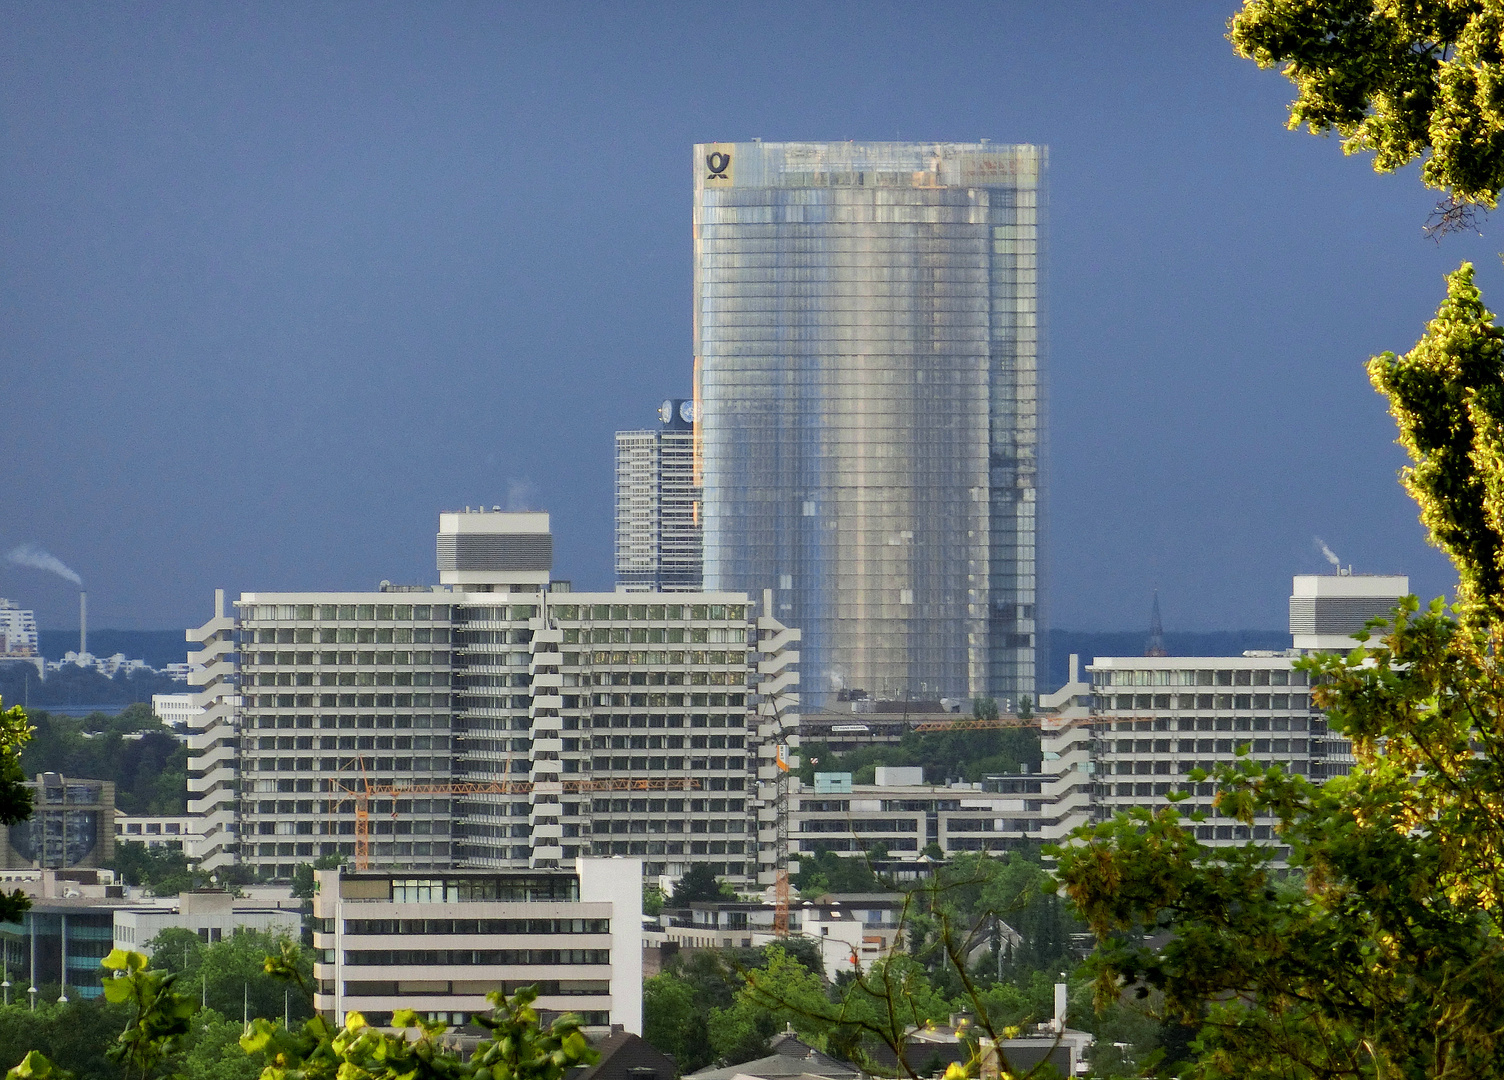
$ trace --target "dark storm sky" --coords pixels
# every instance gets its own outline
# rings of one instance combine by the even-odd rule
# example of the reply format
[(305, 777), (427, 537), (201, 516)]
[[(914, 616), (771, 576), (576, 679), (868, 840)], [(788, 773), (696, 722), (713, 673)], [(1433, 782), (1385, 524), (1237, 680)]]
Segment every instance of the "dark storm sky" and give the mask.
[[(1392, 425), (1360, 366), (1373, 351), (1409, 348), (1442, 295), (1442, 273), (1475, 258), (1486, 294), (1502, 303), (1498, 229), (1433, 245), (1419, 230), (1433, 199), (1410, 171), (1382, 178), (1330, 141), (1284, 131), (1286, 81), (1233, 56), (1222, 34), (1233, 0), (1208, 4), (253, 4), (7, 4), (0, 14), (0, 551), (27, 542), (50, 550), (84, 576), (96, 627), (179, 627), (208, 617), (213, 590), (370, 588), (379, 580), (430, 582), (437, 512), (469, 504), (525, 504), (553, 511), (557, 574), (587, 588), (610, 585), (612, 431), (651, 423), (656, 402), (689, 388), (691, 314), (690, 145), (697, 140), (895, 138), (1047, 143), (1051, 156), (1047, 294), (1052, 488), (1048, 568), (1055, 626), (1092, 629), (1144, 626), (1156, 585), (1169, 629), (1281, 627), (1292, 573), (1322, 570), (1317, 535), (1361, 571), (1408, 572), (1417, 591), (1434, 596), (1453, 580), (1396, 483)], [(59, 577), (0, 564), (0, 594), (36, 608), (44, 628), (76, 625), (76, 593)]]

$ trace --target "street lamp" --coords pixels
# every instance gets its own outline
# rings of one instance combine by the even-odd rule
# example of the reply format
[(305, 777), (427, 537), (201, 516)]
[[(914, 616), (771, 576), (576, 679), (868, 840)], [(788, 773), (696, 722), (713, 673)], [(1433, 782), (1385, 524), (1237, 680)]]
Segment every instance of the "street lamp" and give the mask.
[(35, 1009), (38, 990), (34, 984), (29, 987), (28, 993), (30, 998), (30, 1009), (33, 1013)]
[(0, 983), (0, 990), (3, 990), (4, 999), (4, 1003), (7, 1007), (10, 1003), (10, 992), (12, 984), (8, 976), (8, 968), (5, 973), (4, 981)]

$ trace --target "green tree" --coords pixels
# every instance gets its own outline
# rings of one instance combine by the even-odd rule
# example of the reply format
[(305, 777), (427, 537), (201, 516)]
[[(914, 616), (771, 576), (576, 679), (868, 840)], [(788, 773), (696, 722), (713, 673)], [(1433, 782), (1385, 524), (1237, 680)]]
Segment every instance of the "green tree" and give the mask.
[(178, 849), (163, 847), (149, 847), (141, 842), (123, 841), (115, 846), (114, 866), (128, 885), (149, 887), (156, 896), (171, 896), (195, 888), (201, 879), (195, 874), (185, 853)]
[(972, 714), (974, 719), (991, 720), (999, 719), (999, 710), (996, 700), (989, 696), (982, 696), (974, 699), (972, 705)]
[(644, 881), (642, 888), (642, 908), (644, 916), (655, 917), (661, 913), (667, 898), (660, 886), (655, 883)]
[(729, 1064), (752, 1060), (767, 1054), (769, 1038), (790, 1024), (801, 1037), (821, 1043), (830, 1025), (824, 1018), (832, 1011), (820, 977), (779, 945), (768, 946), (766, 966), (746, 972), (744, 985), (737, 991), (730, 1006), (711, 1010), (708, 1022), (710, 1041), (717, 1058)]
[(1445, 228), (1467, 224), (1469, 207), (1495, 208), (1504, 179), (1504, 109), (1499, 108), (1504, 80), (1504, 53), (1500, 47), (1500, 27), (1504, 22), (1504, 5), (1497, 0), (1415, 0), (1400, 4), (1385, 0), (1249, 0), (1229, 22), (1230, 38), (1237, 52), (1266, 68), (1278, 65), (1297, 90), (1289, 112), (1289, 126), (1317, 133), (1338, 132), (1345, 153), (1372, 153), (1375, 170), (1389, 172), (1420, 158), (1422, 182), (1446, 193), (1440, 224)]
[(1497, 810), (1504, 785), (1504, 676), (1496, 643), (1504, 629), (1504, 446), (1499, 433), (1504, 410), (1504, 340), (1465, 266), (1449, 278), (1448, 296), (1420, 342), (1405, 356), (1383, 355), (1369, 363), (1373, 383), (1387, 396), (1413, 463), (1403, 476), (1434, 542), (1450, 556), (1460, 574), (1456, 602), (1450, 614), (1439, 599), (1423, 612), (1411, 597), (1362, 649), (1305, 660), (1331, 727), (1351, 737), (1358, 767), (1323, 786), (1245, 761), (1218, 770), (1220, 812), (1250, 824), (1256, 814), (1273, 816), (1295, 874), (1279, 873), (1267, 845), (1215, 850), (1199, 845), (1171, 802), (1156, 814), (1142, 809), (1083, 833), (1060, 854), (1060, 879), (1100, 940), (1094, 961), (1099, 1001), (1114, 1000), (1125, 983), (1162, 998), (1162, 1019), (1201, 1027), (1193, 1076), (1496, 1077), (1504, 1065), (1504, 822)]
[[(333, 854), (318, 857), (312, 863), (300, 863), (295, 867), (292, 888), (292, 896), (310, 901), (316, 891), (316, 882), (315, 871), (338, 868), (346, 863), (344, 855)], [(311, 907), (307, 909), (311, 912)]]
[(799, 873), (793, 878), (801, 896), (813, 898), (828, 893), (865, 892), (882, 891), (884, 885), (872, 868), (868, 859), (861, 856), (844, 856), (828, 851), (820, 851), (811, 856), (801, 856)]
[(38, 711), (31, 718), (37, 732), (22, 754), (22, 764), (28, 775), (50, 771), (70, 776), (111, 781), (116, 785), (116, 804), (122, 812), (136, 814), (182, 814), (186, 807), (187, 749), (151, 712), (148, 705), (132, 705), (116, 717), (97, 712), (81, 719)]
[(698, 1003), (694, 987), (675, 971), (665, 971), (644, 981), (643, 1019), (645, 1040), (662, 1052), (673, 1057), (682, 1075), (699, 1069), (714, 1061), (707, 1025), (708, 1014)]
[[(524, 988), (509, 1000), (498, 991), (488, 995), (493, 1012), (474, 1016), (473, 1022), (491, 1032), (463, 1057), (445, 1040), (446, 1025), (422, 1022), (411, 1010), (398, 1010), (393, 1019), (398, 1032), (372, 1030), (358, 1013), (351, 1013), (339, 1030), (319, 1015), (290, 1030), (273, 1020), (258, 1019), (237, 1039), (243, 1060), (237, 1061), (229, 1050), (229, 1038), (240, 1028), (217, 1014), (204, 1015), (191, 994), (179, 992), (179, 974), (151, 968), (143, 955), (115, 950), (103, 962), (117, 977), (105, 982), (106, 997), (128, 1020), (107, 1055), (123, 1067), (123, 1080), (153, 1080), (170, 1076), (206, 1080), (248, 1080), (250, 1066), (261, 1066), (261, 1080), (562, 1080), (571, 1069), (598, 1059), (585, 1040), (576, 1017), (564, 1015), (544, 1029), (533, 1006), (537, 988)], [(7, 1080), (64, 1079), (66, 1072), (35, 1046), (7, 1074)], [(305, 991), (308, 985), (288, 948), (265, 960), (265, 971), (294, 979)], [(83, 1080), (110, 1075), (110, 1070), (94, 1069), (80, 1074)]]
[(735, 893), (728, 883), (719, 880), (707, 864), (695, 863), (676, 883), (668, 904), (674, 907), (683, 907), (695, 902), (711, 901), (723, 899), (734, 899)]
[[(24, 785), (28, 777), (21, 764), (20, 756), (33, 733), (24, 711), (18, 706), (5, 711), (0, 706), (0, 826), (7, 827), (28, 820), (32, 811), (32, 791)], [(18, 889), (7, 894), (0, 890), (0, 921), (17, 922), (30, 905), (24, 893)]]
[(82, 1000), (75, 995), (68, 1003), (56, 1004), (58, 993), (41, 993), (34, 1012), (25, 1001), (0, 1007), (0, 1069), (8, 1070), (19, 1065), (29, 1052), (37, 1051), (58, 1068), (84, 1078), (118, 1076), (120, 1069), (105, 1056), (127, 1021), (126, 1009), (96, 1000)]
[(299, 978), (312, 982), (312, 952), (288, 938), (268, 931), (244, 929), (212, 944), (203, 943), (193, 931), (174, 927), (162, 931), (148, 943), (154, 964), (169, 973), (179, 975), (178, 988), (224, 1016), (278, 1018), (288, 1014), (296, 1021), (311, 1016), (311, 1004), (289, 981), (267, 972), (266, 957), (282, 955), (284, 948), (289, 948)]

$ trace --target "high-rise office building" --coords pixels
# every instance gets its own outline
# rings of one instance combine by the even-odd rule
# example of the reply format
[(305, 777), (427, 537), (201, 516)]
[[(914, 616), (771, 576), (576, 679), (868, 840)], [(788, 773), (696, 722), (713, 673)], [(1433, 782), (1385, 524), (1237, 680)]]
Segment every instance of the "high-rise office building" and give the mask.
[(705, 582), (714, 589), (775, 590), (777, 615), (802, 626), (805, 691), (818, 703), (843, 687), (888, 697), (996, 696), (1008, 702), (1036, 693), (1037, 647), (1043, 639), (1038, 550), (1042, 419), (1038, 267), (1046, 153), (1043, 147), (945, 143), (752, 143), (706, 143), (695, 147), (694, 272), (696, 390), (705, 514)]
[(739, 884), (770, 883), (776, 874), (776, 838), (762, 820), (777, 798), (778, 754), (798, 725), (798, 632), (755, 610), (746, 593), (578, 593), (551, 579), (552, 545), (548, 514), (475, 511), (440, 515), (437, 586), (392, 586), (371, 592), (242, 593), (229, 616), (219, 595), (214, 620), (188, 635), (204, 647), (193, 655), (198, 713), (190, 718), (190, 811), (206, 818), (206, 868), (238, 863), (263, 878), (287, 879), (301, 862), (337, 853), (374, 868), (430, 872), (454, 866), (506, 869), (556, 867), (582, 856), (637, 856), (650, 874), (680, 875), (698, 863)]
[(701, 493), (694, 469), (694, 402), (672, 399), (664, 401), (659, 411), (659, 429), (616, 432), (616, 575), (618, 587), (630, 591), (695, 591), (702, 587)]

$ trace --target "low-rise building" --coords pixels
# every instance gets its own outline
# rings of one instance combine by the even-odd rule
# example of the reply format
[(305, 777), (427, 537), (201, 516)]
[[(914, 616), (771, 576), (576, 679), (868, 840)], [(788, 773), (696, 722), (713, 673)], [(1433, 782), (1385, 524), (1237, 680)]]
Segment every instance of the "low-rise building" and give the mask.
[(431, 1018), (462, 1026), (476, 1013), (489, 1012), (486, 993), (539, 985), (537, 1007), (545, 1014), (577, 1013), (597, 1035), (617, 1024), (635, 1035), (642, 1031), (642, 969), (641, 862), (635, 859), (578, 858), (574, 869), (452, 870), (432, 874), (319, 870), (314, 905), (316, 1009), (336, 1022), (355, 1009), (374, 1025), (389, 1026), (394, 1010), (407, 1007)]
[[(152, 699), (152, 712), (163, 724), (176, 729), (186, 730), (193, 718), (202, 714), (204, 709), (194, 701), (194, 695), (190, 693), (179, 694), (153, 694)], [(179, 665), (169, 665), (168, 673), (177, 677), (177, 673), (170, 669), (180, 669), (185, 679), (188, 668), (187, 663)]]
[(113, 938), (115, 947), (151, 955), (150, 942), (165, 929), (183, 929), (192, 931), (205, 943), (216, 943), (240, 931), (249, 929), (279, 933), (296, 940), (302, 931), (301, 900), (272, 901), (237, 898), (226, 892), (204, 891), (187, 893), (148, 904), (135, 904), (116, 908), (113, 915)]
[(125, 815), (117, 813), (114, 822), (115, 840), (117, 844), (124, 842), (142, 843), (149, 848), (164, 848), (181, 851), (192, 861), (201, 859), (206, 821), (197, 815)]

